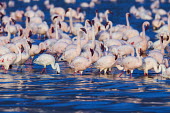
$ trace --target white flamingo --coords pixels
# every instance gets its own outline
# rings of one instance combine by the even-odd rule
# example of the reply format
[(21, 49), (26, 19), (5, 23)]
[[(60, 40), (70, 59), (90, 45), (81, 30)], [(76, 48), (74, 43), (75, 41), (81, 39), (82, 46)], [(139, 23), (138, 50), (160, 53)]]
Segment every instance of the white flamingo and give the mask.
[(37, 57), (39, 58), (37, 58), (32, 62), (36, 64), (42, 65), (45, 67), (43, 68), (41, 73), (44, 73), (46, 70), (46, 66), (48, 65), (52, 65), (50, 66), (58, 72), (56, 73), (60, 73), (60, 68), (58, 63), (55, 63), (55, 59), (52, 55), (48, 54), (42, 54)]
[(160, 64), (156, 61), (158, 60), (156, 60), (152, 57), (148, 57), (150, 56), (143, 58), (143, 63), (141, 67), (137, 69), (141, 69), (144, 70), (144, 75), (148, 75), (148, 70), (153, 69), (155, 69), (153, 70), (157, 73), (161, 72), (162, 68), (162, 64)]
[[(120, 64), (115, 66), (120, 70), (123, 70), (127, 72), (130, 72), (130, 77), (132, 77), (133, 70), (140, 67), (141, 65), (142, 67), (142, 57), (140, 55), (140, 50), (141, 52), (140, 47), (138, 47), (137, 49), (136, 47), (136, 52), (137, 56), (128, 56), (123, 59), (122, 60)], [(120, 77), (122, 74), (121, 72)]]
[(72, 60), (76, 57), (80, 55), (81, 49), (80, 35), (80, 30), (82, 29), (80, 29), (76, 32), (78, 32), (77, 43), (77, 44), (76, 48), (72, 48), (65, 51), (64, 52), (60, 58), (60, 60), (65, 60), (70, 64)]
[(93, 55), (94, 52), (91, 48), (90, 51), (88, 55), (88, 58), (82, 56), (78, 56), (74, 58), (70, 64), (70, 67), (73, 68), (74, 68), (75, 72), (75, 73), (80, 72), (80, 74), (82, 74), (84, 70), (88, 68), (91, 64), (92, 62), (92, 58), (91, 58)]
[(117, 56), (114, 56), (111, 54), (103, 56), (97, 60), (94, 64), (94, 67), (100, 70), (100, 72), (104, 70), (104, 74), (106, 74), (107, 70), (113, 66), (117, 59)]
[(16, 45), (18, 53), (17, 54), (15, 53), (9, 53), (5, 54), (0, 57), (0, 65), (3, 65), (5, 70), (6, 73), (8, 69), (9, 69), (10, 65), (14, 64), (20, 61), (21, 59), (21, 49), (20, 51), (19, 46), (21, 46), (21, 44), (17, 43)]

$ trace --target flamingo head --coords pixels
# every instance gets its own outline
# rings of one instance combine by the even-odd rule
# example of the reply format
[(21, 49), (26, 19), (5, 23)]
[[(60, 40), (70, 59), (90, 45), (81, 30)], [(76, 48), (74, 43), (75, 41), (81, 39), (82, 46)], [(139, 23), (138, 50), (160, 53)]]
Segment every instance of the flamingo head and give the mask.
[(93, 56), (94, 54), (94, 50), (90, 48), (91, 55)]
[(32, 43), (29, 41), (27, 41), (27, 42), (31, 49), (32, 46)]
[(87, 32), (85, 28), (79, 28), (86, 33), (87, 35)]
[(163, 36), (161, 34), (160, 38), (162, 44), (163, 42)]

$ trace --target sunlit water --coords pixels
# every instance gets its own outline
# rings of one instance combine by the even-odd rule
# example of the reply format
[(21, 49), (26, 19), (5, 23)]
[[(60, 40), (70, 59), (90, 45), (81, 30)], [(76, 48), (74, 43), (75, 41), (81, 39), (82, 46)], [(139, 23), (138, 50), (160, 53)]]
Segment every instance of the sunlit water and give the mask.
[[(19, 112), (24, 113), (33, 112), (37, 113), (44, 112), (52, 113), (61, 112), (73, 113), (74, 112), (79, 113), (83, 112), (87, 113), (102, 112), (163, 112), (169, 112), (170, 100), (170, 81), (162, 78), (157, 74), (150, 71), (149, 77), (143, 76), (143, 71), (134, 70), (133, 78), (130, 79), (128, 75), (122, 75), (122, 77), (118, 77), (121, 72), (114, 68), (111, 73), (106, 75), (98, 74), (94, 68), (89, 68), (85, 70), (83, 75), (74, 75), (73, 70), (69, 68), (65, 62), (59, 62), (61, 69), (61, 74), (56, 74), (55, 70), (52, 70), (50, 66), (47, 67), (47, 74), (40, 74), (40, 72), (43, 67), (35, 64), (31, 65), (27, 63), (22, 71), (17, 71), (16, 66), (9, 70), (6, 74), (0, 69), (0, 111), (3, 112)], [(107, 9), (112, 10), (115, 16), (109, 16), (109, 19), (113, 21), (114, 25), (119, 24), (125, 24), (125, 14), (129, 9), (131, 5), (136, 2), (131, 0), (127, 5), (126, 0), (122, 0), (117, 3), (113, 3), (105, 1), (101, 4), (97, 4), (95, 8), (92, 9), (88, 8), (83, 10), (87, 12), (87, 18), (91, 19), (94, 15), (95, 9), (97, 9), (102, 12)], [(130, 21), (131, 25), (135, 28), (141, 31), (141, 25), (145, 20), (137, 20), (133, 15)], [(31, 4), (24, 4), (21, 2), (16, 2), (16, 7), (7, 9), (8, 13), (11, 11), (18, 9), (22, 9)], [(153, 30), (150, 29), (145, 33), (149, 36), (151, 36), (152, 40), (156, 40), (154, 37), (155, 34), (151, 32)], [(78, 0), (78, 3), (74, 5), (73, 4), (64, 6), (65, 8), (72, 7), (74, 8), (78, 6), (81, 0)], [(44, 9), (42, 2), (32, 2), (31, 6), (37, 3), (41, 6), (40, 9)], [(51, 3), (56, 3), (56, 6), (59, 6), (64, 3), (60, 1), (58, 4), (53, 0), (51, 0)], [(149, 7), (149, 3), (144, 4), (136, 4), (136, 6), (142, 6)], [(47, 19), (50, 24), (50, 20), (48, 10), (46, 10), (47, 12), (46, 21)], [(34, 37), (37, 42), (42, 40), (36, 40), (36, 37)], [(164, 5), (167, 7), (167, 4)]]

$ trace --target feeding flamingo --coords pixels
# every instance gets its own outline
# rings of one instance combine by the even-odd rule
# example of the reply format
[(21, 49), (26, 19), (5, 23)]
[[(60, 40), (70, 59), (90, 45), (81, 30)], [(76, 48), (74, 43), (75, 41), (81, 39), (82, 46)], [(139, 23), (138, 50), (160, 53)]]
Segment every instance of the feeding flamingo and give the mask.
[(42, 73), (44, 73), (46, 70), (46, 66), (48, 65), (52, 65), (50, 66), (58, 72), (56, 73), (60, 73), (60, 68), (58, 63), (55, 63), (55, 59), (52, 55), (48, 54), (42, 54), (37, 57), (39, 58), (36, 58), (33, 62), (33, 63), (41, 65), (45, 66), (44, 67), (41, 72)]

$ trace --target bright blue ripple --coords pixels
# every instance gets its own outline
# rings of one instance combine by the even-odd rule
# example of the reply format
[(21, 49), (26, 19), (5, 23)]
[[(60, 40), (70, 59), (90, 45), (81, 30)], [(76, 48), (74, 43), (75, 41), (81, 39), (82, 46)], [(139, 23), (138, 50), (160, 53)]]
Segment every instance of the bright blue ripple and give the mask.
[(164, 98), (169, 96), (170, 94), (170, 93), (166, 92), (155, 92), (157, 93), (153, 92), (140, 92), (136, 93), (131, 93), (130, 96), (140, 98)]
[(32, 102), (39, 103), (45, 103), (56, 102), (60, 102), (57, 100), (35, 100)]
[(28, 99), (18, 98), (0, 98), (0, 102), (7, 101), (28, 101)]

